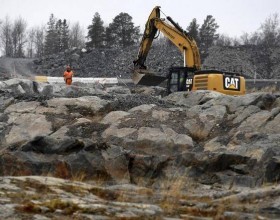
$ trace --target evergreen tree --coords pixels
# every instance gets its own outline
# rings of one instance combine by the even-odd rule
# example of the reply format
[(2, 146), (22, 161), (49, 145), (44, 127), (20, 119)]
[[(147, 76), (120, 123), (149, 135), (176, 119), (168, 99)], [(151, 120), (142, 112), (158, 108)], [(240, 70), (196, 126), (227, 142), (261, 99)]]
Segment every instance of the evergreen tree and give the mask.
[(54, 40), (55, 41), (56, 41), (53, 53), (57, 53), (62, 51), (62, 20), (60, 19), (58, 19), (55, 25), (55, 30), (56, 36)]
[(132, 18), (129, 14), (125, 13), (121, 13), (115, 17), (109, 27), (110, 36), (106, 36), (112, 39), (114, 39), (114, 43), (113, 46), (120, 47), (124, 48), (125, 47), (132, 45), (139, 39), (139, 26), (135, 27), (133, 21), (132, 23)]
[(200, 42), (199, 35), (199, 23), (198, 25), (197, 21), (195, 17), (190, 23), (188, 27), (187, 26), (187, 31), (191, 37), (193, 37), (197, 44), (199, 45), (199, 40)]
[(64, 50), (69, 49), (69, 27), (65, 18), (62, 23), (61, 32), (61, 38), (60, 36), (61, 42), (61, 50), (59, 51), (66, 51)]
[(47, 31), (45, 41), (45, 47), (44, 45), (45, 50), (45, 54), (47, 55), (55, 53), (57, 50), (57, 36), (56, 23), (56, 19), (52, 13), (47, 24)]
[(213, 45), (215, 40), (218, 39), (219, 35), (216, 33), (219, 26), (218, 25), (212, 15), (207, 15), (206, 20), (205, 18), (204, 22), (199, 30), (200, 46), (201, 55), (202, 59), (206, 57), (208, 53), (208, 49)]
[(45, 41), (45, 54), (47, 55), (55, 53), (61, 52), (69, 48), (69, 28), (66, 19), (62, 20), (60, 19), (56, 19), (52, 13), (51, 15), (48, 24), (46, 36)]
[(108, 47), (113, 47), (115, 43), (115, 39), (116, 37), (114, 33), (113, 35), (112, 28), (112, 24), (108, 24), (110, 25), (105, 29), (105, 46)]
[(89, 40), (86, 44), (87, 47), (92, 47), (99, 48), (103, 46), (104, 44), (104, 39), (105, 33), (103, 23), (104, 23), (101, 18), (98, 12), (96, 12), (92, 20), (92, 24), (88, 26), (88, 33), (87, 37)]

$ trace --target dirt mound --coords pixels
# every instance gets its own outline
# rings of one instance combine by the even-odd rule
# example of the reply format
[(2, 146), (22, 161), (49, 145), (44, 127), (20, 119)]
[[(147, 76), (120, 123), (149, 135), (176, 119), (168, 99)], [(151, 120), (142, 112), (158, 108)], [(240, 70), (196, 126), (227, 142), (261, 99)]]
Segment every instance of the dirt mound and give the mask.
[(273, 52), (268, 48), (265, 48), (261, 46), (251, 45), (246, 46), (226, 47), (220, 47), (216, 46), (209, 49), (209, 55), (206, 59), (203, 64), (205, 67), (237, 72), (241, 72), (246, 78), (254, 78), (254, 74), (258, 78), (264, 79), (273, 78), (279, 78), (280, 74), (280, 48), (275, 48)]
[[(138, 48), (136, 45), (125, 49), (90, 49), (86, 51), (82, 49), (73, 48), (72, 50), (68, 50), (63, 53), (48, 56), (35, 60), (36, 68), (36, 72), (44, 75), (53, 76), (60, 76), (64, 70), (66, 65), (70, 64), (74, 70), (76, 76), (83, 77), (110, 77), (131, 78), (131, 71), (133, 67), (133, 60), (137, 58)], [(167, 44), (163, 46), (156, 44), (154, 44), (147, 58), (147, 65), (149, 69), (158, 73), (164, 75), (168, 72), (168, 68), (173, 65), (183, 65), (183, 58), (179, 51), (171, 45)]]

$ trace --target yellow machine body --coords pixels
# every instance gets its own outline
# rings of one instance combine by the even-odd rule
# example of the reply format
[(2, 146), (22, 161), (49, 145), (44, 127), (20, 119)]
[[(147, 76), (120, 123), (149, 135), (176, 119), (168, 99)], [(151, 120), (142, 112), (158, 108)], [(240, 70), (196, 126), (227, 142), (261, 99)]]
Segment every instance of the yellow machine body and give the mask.
[(229, 75), (218, 73), (212, 73), (208, 74), (206, 73), (204, 74), (200, 74), (194, 75), (193, 80), (192, 91), (201, 90), (210, 90), (219, 92), (224, 94), (231, 95), (244, 95), (246, 92), (245, 85), (245, 81), (244, 77), (240, 76)]

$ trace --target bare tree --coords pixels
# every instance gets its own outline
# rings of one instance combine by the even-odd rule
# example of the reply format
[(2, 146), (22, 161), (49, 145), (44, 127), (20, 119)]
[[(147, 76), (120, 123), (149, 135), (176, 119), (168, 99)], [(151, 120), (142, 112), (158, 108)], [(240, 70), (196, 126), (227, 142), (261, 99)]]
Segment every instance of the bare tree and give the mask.
[(3, 52), (5, 56), (10, 57), (13, 55), (12, 35), (12, 24), (9, 17), (7, 16), (6, 16), (1, 27), (0, 32), (0, 41)]
[(26, 34), (27, 22), (20, 17), (19, 18), (15, 20), (12, 31), (12, 35), (13, 51), (13, 56), (16, 57), (24, 57), (24, 46), (27, 41), (26, 38)]
[(45, 27), (43, 26), (39, 27), (35, 27), (35, 37), (34, 41), (35, 57), (42, 57), (44, 54), (44, 44), (45, 34), (46, 30), (45, 32)]
[(238, 37), (234, 37), (232, 40), (233, 47), (234, 45), (236, 47), (241, 45), (240, 39)]
[(261, 40), (261, 37), (259, 33), (257, 32), (255, 32), (251, 34), (245, 33), (243, 33), (240, 38), (241, 44), (246, 45), (256, 45), (260, 44)]
[(280, 32), (279, 23), (280, 25), (279, 15), (276, 13), (274, 14), (265, 20), (265, 21), (261, 26), (261, 32), (263, 43), (266, 46), (271, 47), (275, 47), (277, 44), (278, 46), (280, 45), (278, 41), (279, 39)]
[(242, 44), (245, 45), (249, 45), (250, 43), (250, 37), (249, 33), (246, 32), (242, 34), (240, 38)]
[(233, 39), (228, 36), (229, 35), (222, 34), (220, 35), (219, 36), (217, 40), (216, 39), (215, 45), (220, 46), (232, 46), (233, 42)]
[(79, 22), (77, 22), (72, 25), (71, 25), (70, 29), (69, 38), (69, 47), (76, 47), (81, 48), (85, 46), (85, 40), (84, 29), (80, 26)]
[(27, 55), (29, 58), (33, 58), (34, 56), (34, 52), (35, 36), (36, 32), (35, 28), (32, 28), (28, 31), (27, 36), (28, 34), (27, 45)]

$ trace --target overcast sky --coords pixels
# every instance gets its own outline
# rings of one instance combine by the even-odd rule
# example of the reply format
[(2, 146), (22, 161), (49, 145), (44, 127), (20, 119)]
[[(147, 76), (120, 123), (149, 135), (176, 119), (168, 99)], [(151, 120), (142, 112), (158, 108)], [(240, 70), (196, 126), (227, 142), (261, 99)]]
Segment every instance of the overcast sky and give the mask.
[(98, 12), (105, 24), (109, 24), (118, 13), (125, 12), (132, 16), (134, 24), (143, 30), (146, 21), (154, 6), (161, 6), (161, 10), (167, 15), (170, 16), (185, 29), (193, 18), (196, 18), (199, 24), (202, 24), (207, 15), (213, 15), (219, 26), (218, 32), (221, 34), (226, 34), (232, 37), (238, 37), (245, 32), (251, 33), (257, 30), (268, 17), (275, 13), (280, 14), (280, 0), (192, 0), (194, 1), (186, 0), (0, 0), (0, 19), (4, 19), (7, 14), (12, 21), (20, 16), (27, 21), (29, 27), (46, 24), (52, 12), (56, 18), (67, 19), (70, 23), (79, 22), (85, 29), (90, 25), (95, 12)]

